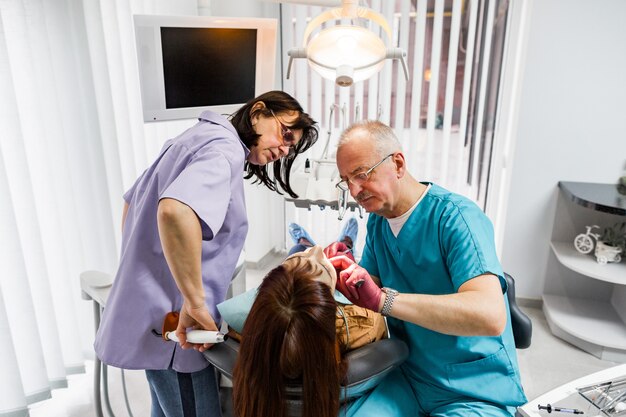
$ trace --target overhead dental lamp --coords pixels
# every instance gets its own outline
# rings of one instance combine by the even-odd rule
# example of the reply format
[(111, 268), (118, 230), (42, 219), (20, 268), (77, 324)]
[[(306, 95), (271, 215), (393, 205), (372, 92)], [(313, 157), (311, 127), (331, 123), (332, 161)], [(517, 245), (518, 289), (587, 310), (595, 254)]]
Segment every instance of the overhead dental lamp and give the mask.
[[(289, 61), (287, 75), (289, 80), (293, 60), (299, 58), (306, 58), (311, 68), (324, 78), (335, 81), (339, 86), (349, 86), (358, 81), (362, 81), (369, 78), (381, 70), (386, 59), (400, 59), (407, 81), (408, 79), (408, 68), (405, 60), (406, 52), (401, 48), (387, 48), (381, 38), (370, 30), (357, 24), (369, 20), (379, 25), (387, 35), (387, 40), (391, 42), (391, 31), (385, 18), (380, 14), (368, 8), (358, 6), (358, 0), (342, 0), (342, 7), (329, 10), (312, 19), (305, 29), (302, 48), (293, 48), (288, 51)], [(324, 23), (331, 21), (341, 21), (336, 25), (327, 27), (315, 34), (312, 33)], [(353, 24), (345, 24), (345, 20), (351, 20)]]

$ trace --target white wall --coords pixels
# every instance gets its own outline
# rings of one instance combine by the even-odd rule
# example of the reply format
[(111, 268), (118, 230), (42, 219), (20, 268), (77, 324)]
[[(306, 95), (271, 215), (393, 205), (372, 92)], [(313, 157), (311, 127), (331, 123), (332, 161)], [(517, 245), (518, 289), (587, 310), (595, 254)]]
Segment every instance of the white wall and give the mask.
[(556, 204), (557, 184), (560, 180), (585, 182), (614, 183), (623, 172), (626, 156), (626, 0), (537, 0), (532, 5), (516, 135), (517, 137), (512, 162), (510, 193), (508, 197), (502, 256), (503, 268), (516, 278), (517, 296), (540, 299), (543, 288), (549, 251), (549, 244)]

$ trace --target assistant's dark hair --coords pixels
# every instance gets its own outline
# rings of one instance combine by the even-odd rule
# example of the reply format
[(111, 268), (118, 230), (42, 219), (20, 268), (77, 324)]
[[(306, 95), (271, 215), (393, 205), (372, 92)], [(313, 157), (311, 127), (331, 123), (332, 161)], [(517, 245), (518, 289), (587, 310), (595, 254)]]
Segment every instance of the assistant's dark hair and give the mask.
[[(244, 143), (249, 149), (256, 145), (260, 136), (255, 131), (250, 120), (259, 113), (266, 117), (272, 117), (271, 110), (276, 114), (282, 112), (297, 111), (300, 116), (289, 126), (294, 129), (303, 129), (302, 137), (295, 147), (295, 153), (291, 156), (286, 156), (271, 163), (273, 176), (268, 171), (268, 165), (259, 166), (246, 162), (244, 168), (246, 172), (245, 179), (256, 177), (254, 183), (262, 183), (271, 190), (282, 194), (278, 186), (292, 197), (297, 199), (297, 195), (291, 188), (289, 180), (292, 166), (296, 156), (310, 148), (318, 140), (318, 133), (315, 122), (302, 108), (298, 101), (288, 94), (282, 91), (269, 91), (249, 101), (236, 112), (230, 116), (230, 120)], [(253, 105), (261, 100), (265, 104), (265, 108), (252, 110)]]
[(270, 271), (259, 288), (257, 296), (244, 325), (238, 358), (233, 373), (233, 404), (235, 417), (284, 417), (288, 415), (287, 402), (288, 396), (287, 389), (290, 384), (302, 384), (302, 417), (337, 417), (340, 403), (340, 384), (345, 374), (345, 364), (340, 362), (336, 348), (336, 332), (335, 327), (336, 305), (328, 285), (313, 278), (320, 273), (311, 267), (310, 263), (295, 259)]

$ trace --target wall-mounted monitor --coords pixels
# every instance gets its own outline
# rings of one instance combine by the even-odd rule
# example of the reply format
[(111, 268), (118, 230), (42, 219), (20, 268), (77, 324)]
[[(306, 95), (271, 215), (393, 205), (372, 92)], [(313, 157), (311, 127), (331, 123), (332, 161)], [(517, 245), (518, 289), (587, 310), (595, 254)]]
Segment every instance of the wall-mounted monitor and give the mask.
[(277, 19), (194, 16), (175, 16), (135, 15), (134, 20), (143, 113), (145, 122), (195, 118), (206, 108), (222, 114), (231, 114), (248, 100), (264, 92), (274, 89), (277, 34)]

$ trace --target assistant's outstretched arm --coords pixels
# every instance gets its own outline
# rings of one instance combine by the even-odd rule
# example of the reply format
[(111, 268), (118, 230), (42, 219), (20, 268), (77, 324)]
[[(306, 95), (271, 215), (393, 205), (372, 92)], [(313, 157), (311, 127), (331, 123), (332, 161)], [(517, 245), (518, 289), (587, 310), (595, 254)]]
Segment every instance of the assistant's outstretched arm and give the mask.
[(159, 234), (165, 257), (171, 272), (184, 299), (179, 318), (179, 323), (176, 333), (183, 348), (193, 347), (204, 351), (203, 345), (194, 345), (187, 343), (185, 330), (190, 327), (208, 330), (217, 330), (215, 323), (205, 304), (205, 294), (202, 280), (201, 267), (202, 245), (202, 233), (200, 221), (193, 210), (188, 206), (174, 199), (164, 198), (159, 203), (157, 215)]

